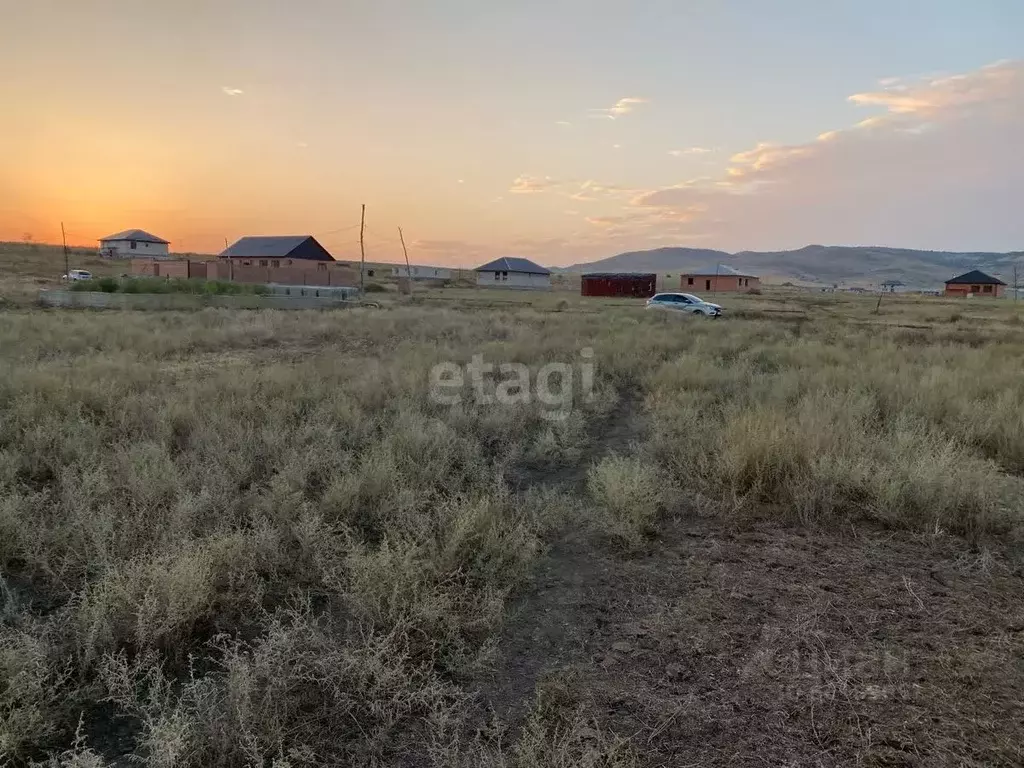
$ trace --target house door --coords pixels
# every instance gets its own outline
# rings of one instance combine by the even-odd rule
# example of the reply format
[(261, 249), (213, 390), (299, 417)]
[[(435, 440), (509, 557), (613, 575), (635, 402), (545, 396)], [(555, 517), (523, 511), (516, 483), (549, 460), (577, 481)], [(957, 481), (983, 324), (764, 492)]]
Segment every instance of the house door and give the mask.
[(705, 282), (706, 286), (705, 288), (706, 292), (711, 290), (711, 281), (712, 280), (708, 279)]

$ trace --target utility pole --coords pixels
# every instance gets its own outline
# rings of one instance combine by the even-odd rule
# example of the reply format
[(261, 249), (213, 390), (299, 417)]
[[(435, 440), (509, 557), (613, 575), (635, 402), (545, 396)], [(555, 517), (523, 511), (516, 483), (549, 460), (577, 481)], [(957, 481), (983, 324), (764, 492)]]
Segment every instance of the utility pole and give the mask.
[(398, 230), (405, 257), (407, 268), (407, 277), (409, 290), (409, 294), (412, 295), (412, 290), (411, 267), (410, 267), (407, 249), (404, 240), (404, 236), (401, 228), (399, 225)]
[(360, 241), (361, 259), (360, 282), (360, 294), (364, 293), (365, 259), (364, 235), (365, 225), (365, 211), (366, 205), (362, 204), (361, 220), (360, 227)]
[(66, 280), (70, 281), (69, 259), (69, 255), (66, 240), (66, 235), (63, 221), (61, 223), (62, 237), (64, 261), (65, 261), (65, 270), (64, 274)]

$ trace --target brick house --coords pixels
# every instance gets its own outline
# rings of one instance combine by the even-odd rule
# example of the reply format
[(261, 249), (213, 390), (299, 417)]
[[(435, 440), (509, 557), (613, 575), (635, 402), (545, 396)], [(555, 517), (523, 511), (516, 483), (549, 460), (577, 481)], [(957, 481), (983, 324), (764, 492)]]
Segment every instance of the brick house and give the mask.
[(944, 295), (948, 297), (959, 297), (978, 296), (998, 298), (1005, 294), (1006, 283), (979, 270), (973, 270), (946, 281)]
[(739, 271), (726, 265), (718, 265), (713, 268), (683, 273), (680, 277), (680, 288), (684, 291), (723, 292), (737, 292), (760, 289), (759, 277)]

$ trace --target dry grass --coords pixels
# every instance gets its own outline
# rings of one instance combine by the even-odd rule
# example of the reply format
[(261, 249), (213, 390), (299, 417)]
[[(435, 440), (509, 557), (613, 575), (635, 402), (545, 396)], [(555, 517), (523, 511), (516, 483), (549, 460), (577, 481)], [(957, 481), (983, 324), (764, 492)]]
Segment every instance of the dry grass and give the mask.
[(644, 537), (654, 532), (657, 518), (663, 507), (666, 491), (656, 468), (644, 457), (622, 457), (613, 455), (603, 459), (589, 470), (588, 477), (588, 488), (599, 515), (599, 523), (609, 535), (629, 547), (637, 547)]
[[(441, 765), (629, 766), (636, 755), (576, 704), (553, 710), (539, 698), (525, 727), (501, 738), (466, 731), (478, 719), (471, 681), (490, 665), (511, 598), (529, 585), (535, 562), (579, 502), (567, 486), (522, 490), (509, 480), (526, 466), (553, 473), (585, 461), (597, 430), (627, 391), (644, 397), (649, 440), (634, 453), (600, 458), (590, 470), (585, 514), (630, 549), (655, 532), (669, 499), (701, 496), (725, 514), (758, 512), (818, 526), (868, 519), (898, 529), (955, 532), (979, 541), (1020, 521), (1024, 451), (1024, 335), (1010, 308), (969, 306), (956, 324), (923, 319), (949, 311), (915, 301), (874, 317), (868, 303), (801, 305), (799, 297), (739, 297), (734, 318), (706, 324), (590, 302), (492, 307), (401, 306), (343, 313), (203, 312), (153, 314), (7, 310), (0, 331), (0, 713), (0, 763), (103, 766), (127, 755), (165, 766), (395, 764), (412, 754)], [(467, 362), (475, 352), (499, 362), (572, 362), (586, 345), (596, 350), (595, 396), (558, 423), (546, 418), (542, 405), (438, 405), (428, 397), (428, 370), (439, 361)]]

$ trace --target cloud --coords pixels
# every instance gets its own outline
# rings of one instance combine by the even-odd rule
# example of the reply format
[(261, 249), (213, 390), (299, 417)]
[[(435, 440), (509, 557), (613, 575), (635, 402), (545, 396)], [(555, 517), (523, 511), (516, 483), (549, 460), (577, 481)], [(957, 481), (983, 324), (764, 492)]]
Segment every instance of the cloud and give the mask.
[(701, 155), (714, 152), (714, 149), (697, 146), (682, 149), (670, 150), (668, 154), (677, 157), (688, 155)]
[(590, 179), (580, 183), (576, 191), (569, 194), (570, 199), (581, 201), (590, 201), (605, 200), (626, 199), (636, 194), (638, 190), (617, 185), (604, 184)]
[(883, 90), (853, 94), (848, 98), (852, 103), (863, 106), (882, 106), (892, 115), (914, 115), (922, 117), (947, 114), (954, 110), (962, 111), (977, 105), (991, 104), (995, 101), (1011, 98), (1020, 91), (1021, 63), (1004, 61), (987, 66), (968, 74), (960, 74), (908, 82), (892, 78), (888, 78), (882, 81)]
[(227, 86), (222, 86), (222, 92), (227, 95), (232, 97), (242, 95), (245, 93), (242, 89), (234, 88)]
[(556, 125), (564, 127), (568, 127), (572, 125), (572, 123), (568, 121), (560, 120), (555, 122), (555, 126)]
[(612, 107), (608, 108), (594, 109), (590, 110), (590, 117), (601, 117), (614, 120), (633, 111), (637, 105), (648, 103), (647, 98), (637, 97), (625, 97), (617, 101)]
[(512, 182), (509, 192), (517, 194), (533, 194), (551, 190), (559, 186), (560, 182), (549, 177), (540, 177), (528, 175), (521, 175)]
[[(905, 80), (888, 79), (878, 90), (856, 93), (848, 99), (856, 105), (882, 111), (845, 128), (828, 130), (801, 144), (762, 142), (731, 157), (724, 175), (708, 179), (695, 179), (639, 193), (632, 199), (632, 206), (694, 213), (695, 223), (715, 221), (723, 239), (717, 246), (731, 248), (782, 248), (814, 242), (881, 243), (911, 247), (954, 249), (1009, 249), (1024, 241), (1024, 222), (1015, 208), (1024, 193), (1024, 153), (1019, 152), (1019, 137), (1024, 134), (1024, 61), (1002, 62), (963, 74)], [(703, 214), (691, 207), (704, 205)]]

